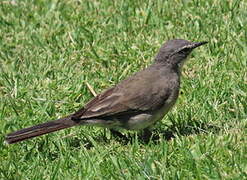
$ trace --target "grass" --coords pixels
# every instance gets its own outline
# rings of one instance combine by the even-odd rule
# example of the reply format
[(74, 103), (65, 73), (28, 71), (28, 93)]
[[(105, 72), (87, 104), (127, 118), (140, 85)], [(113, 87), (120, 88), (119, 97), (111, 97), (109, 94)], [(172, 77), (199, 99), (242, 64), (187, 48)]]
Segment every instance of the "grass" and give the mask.
[[(121, 0), (113, 1), (69, 0), (51, 1), (46, 0), (30, 1), (6, 0), (0, 2), (0, 158), (0, 179), (191, 179), (247, 179), (247, 35), (247, 2), (242, 0), (231, 1), (203, 0), (179, 1), (161, 1)], [(111, 136), (107, 130), (95, 127), (76, 127), (13, 145), (4, 145), (4, 136), (9, 132), (66, 115), (78, 109), (93, 97), (86, 84), (90, 84), (97, 94), (128, 76), (152, 63), (153, 58), (163, 42), (174, 38), (181, 38), (193, 41), (210, 41), (207, 45), (195, 50), (183, 70), (181, 93), (174, 109), (156, 126), (155, 131), (160, 138), (147, 144), (141, 142), (136, 133), (131, 133), (132, 141), (125, 144)], [(168, 140), (162, 136), (167, 132), (173, 137)]]

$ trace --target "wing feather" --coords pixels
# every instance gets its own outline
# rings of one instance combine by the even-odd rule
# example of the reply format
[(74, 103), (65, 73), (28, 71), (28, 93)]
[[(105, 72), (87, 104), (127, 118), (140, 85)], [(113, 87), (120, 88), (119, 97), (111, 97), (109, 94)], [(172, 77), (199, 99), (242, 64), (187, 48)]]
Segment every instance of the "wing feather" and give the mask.
[(170, 96), (171, 92), (169, 86), (167, 86), (167, 82), (163, 81), (162, 84), (157, 84), (157, 78), (160, 78), (159, 74), (155, 75), (153, 74), (149, 74), (150, 71), (146, 71), (145, 74), (143, 70), (130, 78), (125, 80), (121, 82), (116, 86), (109, 89), (98, 95), (93, 99), (86, 104), (85, 107), (74, 113), (73, 118), (76, 119), (85, 119), (99, 117), (106, 117), (124, 113), (127, 112), (137, 112), (154, 110), (158, 108), (163, 105), (168, 97)]

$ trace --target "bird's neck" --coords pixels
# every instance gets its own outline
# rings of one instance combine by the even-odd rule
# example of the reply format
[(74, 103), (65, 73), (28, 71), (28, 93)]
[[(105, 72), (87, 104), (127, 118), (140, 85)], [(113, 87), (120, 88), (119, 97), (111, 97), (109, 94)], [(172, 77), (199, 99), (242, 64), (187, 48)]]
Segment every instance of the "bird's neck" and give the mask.
[(178, 63), (172, 63), (172, 61), (167, 60), (161, 61), (157, 61), (155, 58), (154, 63), (155, 64), (156, 64), (161, 67), (168, 69), (169, 69), (174, 72), (175, 72), (180, 75), (181, 74), (181, 70), (182, 66), (179, 66)]

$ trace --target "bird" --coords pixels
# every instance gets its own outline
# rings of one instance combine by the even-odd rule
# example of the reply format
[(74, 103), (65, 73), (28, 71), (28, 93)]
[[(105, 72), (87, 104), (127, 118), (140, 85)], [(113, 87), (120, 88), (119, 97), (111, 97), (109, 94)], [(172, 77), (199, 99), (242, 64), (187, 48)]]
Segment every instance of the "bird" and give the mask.
[(173, 39), (167, 41), (163, 44), (154, 58), (153, 63), (146, 68), (121, 81), (117, 84), (99, 94), (91, 100), (83, 107), (71, 114), (56, 120), (50, 121), (30, 127), (26, 128), (7, 134), (5, 140), (8, 144), (12, 144), (38, 136), (79, 125), (106, 127), (116, 132), (121, 129), (134, 130), (143, 130), (148, 129), (163, 118), (174, 105), (179, 95), (181, 71), (184, 63), (192, 50), (207, 43), (206, 41), (198, 42), (193, 42), (182, 39)]

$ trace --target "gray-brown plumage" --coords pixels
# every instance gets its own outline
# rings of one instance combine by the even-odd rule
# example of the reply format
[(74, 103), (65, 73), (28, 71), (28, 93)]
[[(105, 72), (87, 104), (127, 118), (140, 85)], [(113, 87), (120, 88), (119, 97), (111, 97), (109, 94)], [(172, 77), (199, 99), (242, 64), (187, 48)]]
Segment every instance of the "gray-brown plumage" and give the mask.
[(14, 143), (27, 139), (77, 125), (92, 125), (106, 127), (111, 129), (122, 128), (130, 130), (138, 130), (147, 128), (153, 125), (156, 121), (161, 120), (175, 103), (179, 93), (180, 77), (181, 68), (186, 58), (194, 48), (199, 47), (207, 42), (194, 43), (186, 40), (178, 39), (168, 41), (162, 46), (154, 60), (153, 64), (147, 68), (137, 73), (122, 81), (115, 86), (105, 91), (97, 96), (89, 102), (81, 109), (73, 114), (63, 118), (20, 130), (7, 135), (6, 140), (9, 144)]

